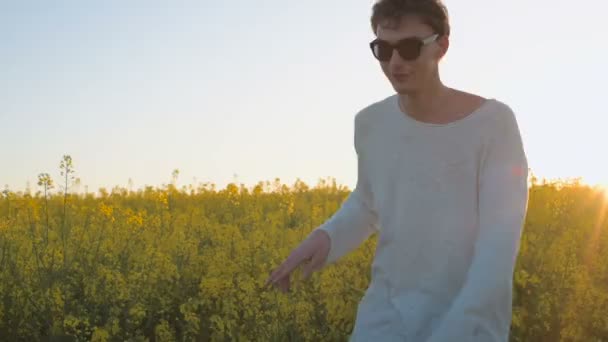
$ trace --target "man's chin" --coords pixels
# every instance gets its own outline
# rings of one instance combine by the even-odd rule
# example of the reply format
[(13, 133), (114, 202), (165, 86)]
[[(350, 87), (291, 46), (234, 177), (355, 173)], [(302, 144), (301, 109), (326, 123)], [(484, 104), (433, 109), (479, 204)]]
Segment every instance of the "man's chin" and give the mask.
[(410, 94), (413, 92), (415, 92), (416, 88), (410, 84), (406, 84), (402, 83), (397, 84), (393, 83), (393, 87), (394, 89), (397, 93), (405, 95)]

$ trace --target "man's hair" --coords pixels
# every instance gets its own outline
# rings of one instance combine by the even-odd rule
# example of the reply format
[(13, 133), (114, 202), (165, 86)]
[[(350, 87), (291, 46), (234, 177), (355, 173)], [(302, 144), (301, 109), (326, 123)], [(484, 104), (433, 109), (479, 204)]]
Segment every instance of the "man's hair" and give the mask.
[(398, 23), (405, 15), (416, 15), (426, 24), (430, 26), (436, 34), (449, 36), (450, 32), (450, 27), (447, 9), (441, 0), (378, 0), (374, 5), (372, 9), (371, 24), (374, 34), (376, 34), (378, 25), (386, 20), (390, 25)]

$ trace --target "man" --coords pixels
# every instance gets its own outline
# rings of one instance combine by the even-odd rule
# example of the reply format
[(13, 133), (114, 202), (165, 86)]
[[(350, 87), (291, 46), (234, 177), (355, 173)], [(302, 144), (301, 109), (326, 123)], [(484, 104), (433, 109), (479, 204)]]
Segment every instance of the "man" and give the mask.
[(356, 187), (338, 211), (327, 221), (311, 233), (271, 275), (267, 282), (288, 291), (290, 273), (303, 262), (305, 278), (353, 250), (372, 234), (378, 232), (379, 238), (372, 266), (372, 280), (359, 305), (350, 341), (489, 341), (508, 341), (511, 321), (512, 278), (528, 201), (528, 165), (516, 119), (512, 110), (504, 103), (448, 87), (442, 83), (438, 69), (439, 62), (448, 50), (450, 31), (446, 7), (438, 0), (380, 0), (373, 7), (371, 22), (377, 39), (370, 43), (370, 48), (396, 93), (363, 109), (354, 118), (354, 143), (358, 161), (358, 177)]

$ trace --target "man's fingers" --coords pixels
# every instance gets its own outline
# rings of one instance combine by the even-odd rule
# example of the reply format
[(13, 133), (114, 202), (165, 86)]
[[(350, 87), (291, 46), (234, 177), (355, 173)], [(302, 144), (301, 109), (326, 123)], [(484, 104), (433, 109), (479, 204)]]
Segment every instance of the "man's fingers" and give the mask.
[[(289, 287), (289, 276), (302, 262), (314, 256), (310, 255), (310, 248), (308, 243), (303, 243), (291, 253), (285, 261), (271, 273), (265, 284), (266, 287), (270, 284), (283, 286), (286, 291)], [(309, 277), (312, 272), (318, 267), (321, 261), (319, 257), (317, 257), (309, 264), (305, 265), (304, 274), (305, 278)]]
[(304, 280), (305, 280), (309, 279), (311, 275), (321, 267), (323, 261), (321, 257), (320, 258), (319, 253), (314, 253), (309, 263), (306, 264), (303, 268), (303, 276)]
[(308, 280), (312, 274), (315, 270), (314, 259), (312, 259), (303, 266), (303, 270), (302, 274), (303, 280)]
[(284, 275), (284, 265), (282, 264), (272, 272), (265, 285), (273, 285), (277, 283)]
[(288, 274), (287, 269), (287, 265), (285, 264), (283, 264), (276, 269), (276, 270), (271, 277), (270, 282), (270, 283), (275, 284), (280, 281)]
[(279, 280), (278, 285), (281, 290), (285, 293), (289, 291), (290, 279), (290, 277), (288, 276)]
[(299, 258), (297, 254), (293, 254), (288, 257), (288, 259), (284, 262), (274, 271), (272, 273), (267, 281), (265, 285), (266, 286), (270, 284), (275, 284), (280, 281), (286, 277), (288, 277), (291, 272), (298, 266), (299, 262)]
[(270, 274), (266, 281), (264, 285), (264, 287), (266, 287), (271, 284), (274, 283), (275, 276), (276, 272), (276, 270), (273, 270)]
[(281, 264), (271, 276), (270, 281), (272, 284), (283, 278), (289, 275), (302, 261), (304, 259), (301, 254), (297, 251), (291, 254), (283, 264)]
[(303, 268), (303, 272), (302, 274), (303, 280), (308, 280), (313, 272), (312, 263), (307, 263)]

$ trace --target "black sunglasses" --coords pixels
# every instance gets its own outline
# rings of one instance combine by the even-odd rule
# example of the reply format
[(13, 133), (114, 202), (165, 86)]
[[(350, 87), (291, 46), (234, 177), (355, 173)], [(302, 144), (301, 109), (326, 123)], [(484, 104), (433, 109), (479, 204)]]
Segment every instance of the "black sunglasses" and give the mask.
[(439, 36), (438, 34), (435, 34), (423, 39), (415, 37), (404, 38), (393, 45), (386, 41), (378, 39), (373, 40), (369, 45), (375, 58), (382, 62), (386, 62), (390, 60), (395, 49), (403, 59), (409, 61), (416, 60), (420, 55), (423, 47), (435, 41)]

